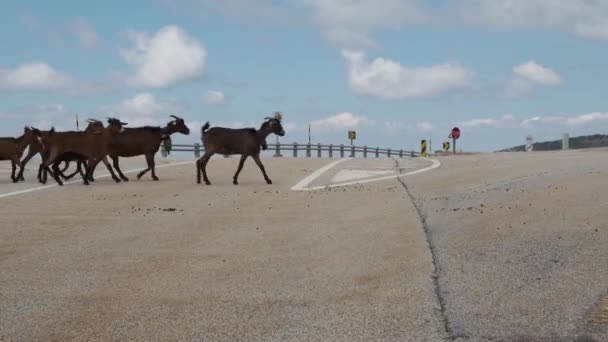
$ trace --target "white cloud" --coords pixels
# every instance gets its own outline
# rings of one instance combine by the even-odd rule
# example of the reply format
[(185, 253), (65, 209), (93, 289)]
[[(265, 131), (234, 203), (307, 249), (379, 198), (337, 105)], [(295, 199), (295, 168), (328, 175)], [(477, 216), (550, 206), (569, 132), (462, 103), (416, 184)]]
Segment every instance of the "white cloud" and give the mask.
[(397, 29), (409, 24), (424, 22), (428, 19), (427, 15), (419, 8), (414, 0), (360, 0), (356, 1), (350, 0), (299, 0), (298, 3), (313, 10), (314, 21), (320, 28), (325, 38), (329, 40), (333, 45), (342, 48), (356, 49), (373, 47), (377, 45), (369, 35), (374, 31), (382, 29)]
[(418, 130), (425, 133), (430, 132), (433, 130), (433, 125), (428, 121), (424, 121), (416, 124), (416, 126)]
[(207, 52), (200, 42), (187, 34), (184, 30), (176, 26), (167, 26), (162, 28), (151, 37), (148, 33), (136, 32), (130, 32), (129, 37), (136, 45), (131, 49), (121, 51), (125, 61), (136, 66), (135, 74), (130, 79), (131, 85), (154, 88), (167, 88), (183, 82), (195, 81), (203, 77), (207, 60)]
[(74, 85), (74, 80), (68, 75), (56, 70), (47, 64), (39, 62), (23, 64), (13, 69), (0, 69), (0, 89), (27, 90), (45, 90), (66, 89)]
[(78, 36), (80, 42), (83, 47), (88, 49), (92, 49), (96, 47), (98, 43), (98, 39), (97, 34), (87, 21), (82, 18), (77, 18), (70, 24), (69, 29), (70, 31)]
[(492, 127), (497, 128), (501, 127), (510, 122), (514, 119), (512, 115), (508, 114), (500, 118), (478, 118), (460, 122), (456, 125), (464, 129), (471, 128)]
[(407, 68), (393, 61), (382, 58), (377, 58), (370, 63), (365, 60), (365, 55), (361, 52), (343, 51), (342, 53), (347, 62), (348, 76), (351, 89), (358, 94), (395, 100), (411, 97), (420, 97), (436, 95), (451, 90), (467, 86), (473, 77), (473, 73), (460, 65), (454, 64), (442, 64), (429, 67)]
[(294, 16), (289, 5), (285, 6), (274, 0), (224, 0), (220, 1), (216, 0), (161, 0), (166, 4), (180, 11), (188, 11), (187, 14), (206, 15), (214, 15), (218, 12), (229, 17), (233, 17), (239, 19), (252, 19), (261, 23), (293, 22)]
[(573, 126), (579, 125), (583, 125), (594, 121), (601, 120), (608, 120), (608, 113), (602, 113), (597, 112), (593, 113), (585, 114), (579, 116), (571, 117), (567, 118), (567, 124)]
[(208, 104), (221, 104), (225, 103), (225, 96), (223, 92), (219, 91), (211, 90), (206, 93), (203, 98), (204, 102)]
[(452, 4), (456, 6), (461, 18), (464, 22), (479, 25), (500, 29), (534, 29), (545, 30), (568, 31), (586, 39), (608, 39), (608, 2), (602, 1), (566, 1), (544, 0), (505, 0), (499, 1), (477, 0), (455, 0)]
[(160, 100), (149, 93), (140, 93), (131, 98), (125, 100), (118, 104), (107, 106), (100, 109), (99, 112), (107, 116), (117, 116), (122, 120), (129, 123), (129, 126), (156, 125), (163, 123), (167, 119), (169, 115), (175, 115), (180, 116), (180, 112), (184, 111), (185, 106), (174, 99), (164, 100)]
[(533, 117), (523, 120), (520, 124), (521, 128), (530, 129), (540, 125), (554, 125), (574, 127), (579, 126), (590, 124), (596, 121), (604, 120), (608, 120), (608, 113), (595, 112), (576, 116), (537, 116)]
[(518, 76), (527, 80), (543, 85), (550, 86), (554, 86), (561, 85), (563, 82), (560, 76), (554, 71), (539, 64), (534, 61), (529, 61), (520, 65), (513, 67), (513, 72)]
[(317, 120), (311, 122), (311, 125), (316, 127), (333, 129), (336, 128), (355, 128), (362, 124), (371, 124), (371, 121), (364, 117), (355, 115), (349, 112), (344, 112), (329, 117)]

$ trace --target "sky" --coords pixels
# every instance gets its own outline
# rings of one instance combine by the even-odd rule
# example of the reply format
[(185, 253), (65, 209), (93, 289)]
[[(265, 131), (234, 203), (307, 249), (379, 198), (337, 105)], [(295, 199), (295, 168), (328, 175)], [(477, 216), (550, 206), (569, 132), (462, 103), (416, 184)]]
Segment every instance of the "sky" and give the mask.
[(313, 143), (349, 144), (347, 131), (357, 130), (357, 145), (418, 149), (421, 139), (432, 140), (433, 150), (439, 149), (453, 127), (460, 127), (462, 134), (457, 147), (467, 151), (491, 151), (525, 143), (528, 134), (536, 141), (559, 139), (563, 135), (608, 134), (608, 108), (605, 83), (608, 78), (608, 1), (500, 0), (138, 0), (115, 2), (2, 0), (0, 15), (0, 121), (0, 136), (19, 136), (26, 125), (42, 129), (75, 130), (75, 119), (118, 117), (132, 125), (165, 125), (173, 114), (184, 118), (193, 132), (188, 136), (174, 136), (174, 142), (189, 143), (200, 141), (200, 126), (208, 121), (214, 126), (235, 127), (259, 127), (265, 117), (281, 110), (287, 135), (280, 142), (307, 142), (309, 126)]

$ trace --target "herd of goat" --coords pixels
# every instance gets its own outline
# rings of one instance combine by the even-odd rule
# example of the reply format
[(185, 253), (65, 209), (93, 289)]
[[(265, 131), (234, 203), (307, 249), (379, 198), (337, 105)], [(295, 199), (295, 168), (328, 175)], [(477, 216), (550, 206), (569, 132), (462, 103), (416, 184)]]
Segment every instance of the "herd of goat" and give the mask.
[[(129, 181), (122, 172), (119, 163), (119, 157), (132, 157), (142, 155), (146, 157), (147, 167), (137, 175), (138, 180), (150, 170), (153, 180), (158, 181), (155, 169), (155, 155), (158, 151), (162, 142), (174, 133), (189, 134), (190, 130), (182, 118), (171, 115), (172, 120), (164, 127), (147, 126), (134, 128), (126, 128), (127, 123), (115, 118), (108, 118), (106, 127), (100, 120), (91, 119), (87, 121), (88, 125), (84, 131), (56, 132), (54, 128), (44, 131), (31, 127), (25, 127), (22, 136), (15, 138), (0, 138), (0, 161), (10, 161), (12, 166), (11, 180), (15, 183), (25, 180), (23, 175), (26, 165), (35, 155), (40, 154), (41, 162), (38, 169), (38, 182), (45, 184), (49, 173), (59, 185), (78, 174), (82, 176), (85, 186), (94, 180), (94, 172), (97, 165), (102, 161), (116, 182)], [(285, 132), (281, 124), (281, 115), (266, 118), (259, 129), (251, 128), (235, 129), (220, 127), (212, 127), (207, 123), (201, 128), (201, 139), (205, 153), (196, 163), (197, 175), (197, 182), (201, 184), (201, 172), (206, 185), (210, 184), (206, 171), (207, 162), (214, 154), (233, 155), (242, 155), (232, 183), (238, 184), (238, 176), (247, 158), (251, 156), (259, 167), (267, 183), (272, 184), (260, 159), (260, 151), (267, 148), (266, 139), (269, 134), (284, 136)], [(76, 162), (76, 172), (65, 175), (70, 162)], [(28, 154), (22, 159), (27, 148)], [(112, 166), (107, 158), (112, 159)]]

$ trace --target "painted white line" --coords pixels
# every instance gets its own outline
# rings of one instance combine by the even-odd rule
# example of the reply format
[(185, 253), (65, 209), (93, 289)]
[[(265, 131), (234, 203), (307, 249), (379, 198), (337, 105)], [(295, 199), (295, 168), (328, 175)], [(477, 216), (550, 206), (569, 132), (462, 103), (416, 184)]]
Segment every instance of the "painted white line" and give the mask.
[[(48, 185), (16, 191), (13, 192), (0, 194), (0, 198), (4, 198), (23, 194), (38, 191), (47, 189), (55, 187), (58, 187), (58, 184), (54, 184)], [(189, 164), (195, 161), (188, 161), (186, 162), (181, 162), (158, 165), (157, 164), (156, 169), (168, 167), (184, 165)], [(123, 172), (123, 174), (129, 174), (133, 173), (138, 172), (146, 168), (140, 168), (128, 170)], [(64, 182), (64, 186), (65, 185), (73, 184), (83, 182), (80, 180)], [(111, 176), (110, 174), (104, 174), (95, 177), (96, 179), (101, 178), (107, 178)], [(49, 181), (55, 181), (51, 178), (49, 178)]]
[(343, 158), (345, 159), (340, 159), (329, 164), (317, 170), (308, 176), (291, 188), (292, 191), (307, 191), (306, 185), (307, 186), (311, 183), (317, 178), (330, 169), (339, 164), (352, 159), (353, 158)]
[[(297, 187), (292, 188), (292, 191), (312, 191), (352, 185), (368, 183), (380, 181), (405, 177), (421, 173), (440, 167), (441, 163), (437, 160), (433, 159), (429, 159), (432, 163), (432, 165), (428, 167), (413, 171), (404, 174), (368, 179), (349, 182), (344, 183), (332, 184), (322, 186), (310, 187)], [(312, 179), (317, 178), (321, 174), (331, 168), (331, 167), (318, 170), (319, 171), (324, 170), (317, 175)], [(327, 166), (335, 166), (331, 164)]]
[(395, 174), (395, 170), (387, 171), (389, 170), (371, 170), (349, 169), (343, 169), (333, 176), (331, 180), (332, 183), (337, 183), (350, 181), (382, 176), (386, 176), (391, 174)]

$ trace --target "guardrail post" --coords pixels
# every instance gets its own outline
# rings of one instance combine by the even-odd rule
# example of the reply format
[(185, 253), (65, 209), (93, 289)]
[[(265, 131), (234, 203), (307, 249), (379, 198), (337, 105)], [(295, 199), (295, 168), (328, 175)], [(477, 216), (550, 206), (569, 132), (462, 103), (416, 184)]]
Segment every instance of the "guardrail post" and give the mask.
[(399, 153), (399, 157), (402, 158), (403, 156), (403, 150), (400, 150)]
[(330, 144), (329, 147), (329, 158), (333, 158), (333, 144)]
[(343, 158), (344, 158), (344, 146), (342, 143), (340, 146), (340, 157)]
[(353, 146), (351, 146), (351, 157), (354, 158), (356, 157), (355, 152), (355, 147)]
[(415, 153), (413, 150), (411, 153), (411, 157), (415, 157)]
[(297, 158), (298, 154), (297, 151), (298, 153), (298, 144), (294, 142), (293, 147), (293, 157), (296, 158)]
[(317, 148), (317, 157), (320, 158), (322, 157), (322, 154), (321, 145), (322, 144), (318, 143)]
[(367, 158), (368, 148), (367, 146), (364, 146), (363, 153), (363, 157), (366, 158)]
[(200, 158), (201, 154), (201, 147), (200, 143), (195, 143), (194, 146), (194, 155), (196, 158)]
[(311, 146), (312, 145), (308, 144), (306, 146), (306, 157), (310, 158), (311, 156)]
[(380, 148), (376, 147), (375, 152), (375, 157), (378, 158), (379, 158), (379, 149)]
[(281, 157), (280, 150), (280, 142), (277, 142), (275, 145), (275, 157)]
[(389, 159), (391, 156), (391, 150), (389, 147), (387, 150), (387, 155)]
[(161, 145), (161, 154), (163, 158), (166, 158), (168, 154), (167, 153), (167, 152), (162, 144)]

